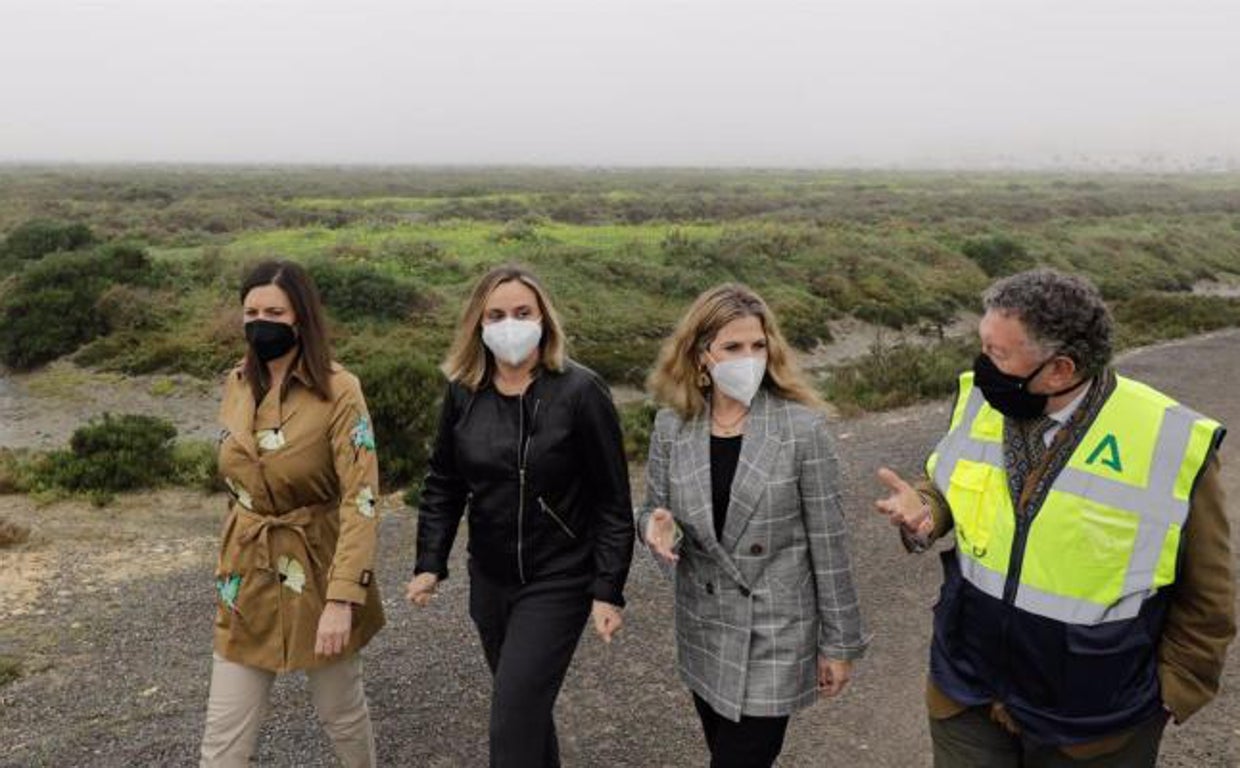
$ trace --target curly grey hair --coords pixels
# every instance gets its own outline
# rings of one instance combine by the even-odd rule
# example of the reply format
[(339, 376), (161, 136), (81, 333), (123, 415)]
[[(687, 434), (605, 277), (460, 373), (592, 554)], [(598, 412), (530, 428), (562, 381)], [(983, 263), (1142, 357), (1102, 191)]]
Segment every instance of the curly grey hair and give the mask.
[(1012, 275), (993, 284), (983, 295), (983, 306), (988, 311), (993, 310), (1019, 319), (1032, 340), (1046, 355), (1060, 354), (1071, 358), (1086, 377), (1097, 375), (1108, 365), (1113, 355), (1113, 319), (1097, 288), (1087, 279), (1048, 268), (1042, 268)]

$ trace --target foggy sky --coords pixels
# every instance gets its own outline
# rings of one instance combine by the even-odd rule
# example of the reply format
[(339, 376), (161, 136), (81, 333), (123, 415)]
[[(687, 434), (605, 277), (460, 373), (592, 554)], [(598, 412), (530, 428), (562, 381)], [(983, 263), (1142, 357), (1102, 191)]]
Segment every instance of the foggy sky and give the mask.
[(1240, 166), (1240, 3), (1233, 0), (759, 0), (217, 0), (0, 0), (0, 161), (96, 161), (474, 163), (626, 165), (875, 166), (976, 166), (995, 162), (1031, 166), (1083, 157), (1230, 157)]

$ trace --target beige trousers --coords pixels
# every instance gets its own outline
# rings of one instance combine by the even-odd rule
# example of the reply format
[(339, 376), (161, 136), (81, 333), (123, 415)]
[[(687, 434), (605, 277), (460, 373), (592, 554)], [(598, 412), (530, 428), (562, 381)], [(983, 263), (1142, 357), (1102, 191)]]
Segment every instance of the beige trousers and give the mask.
[[(214, 654), (204, 739), (201, 747), (200, 768), (247, 768), (256, 743), (260, 727), (269, 709), (269, 692), (276, 673), (233, 662)], [(355, 653), (348, 658), (307, 672), (310, 694), (318, 717), (333, 742), (337, 756), (345, 768), (373, 768), (376, 763), (373, 731), (362, 684), (362, 662), (359, 654)]]

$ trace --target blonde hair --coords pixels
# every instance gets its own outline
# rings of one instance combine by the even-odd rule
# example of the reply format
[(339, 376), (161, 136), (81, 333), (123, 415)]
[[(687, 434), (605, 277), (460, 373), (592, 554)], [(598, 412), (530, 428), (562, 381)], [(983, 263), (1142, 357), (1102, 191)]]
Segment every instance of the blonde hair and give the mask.
[(566, 365), (565, 336), (559, 317), (551, 303), (549, 296), (536, 276), (526, 268), (510, 264), (493, 268), (478, 280), (463, 310), (455, 337), (447, 355), (440, 368), (449, 380), (460, 383), (472, 391), (479, 389), (494, 370), (495, 363), (492, 354), (483, 344), (481, 336), (482, 319), (486, 302), (493, 291), (501, 285), (513, 281), (519, 281), (535, 294), (542, 318), (541, 366), (559, 373)]
[(703, 373), (699, 359), (725, 325), (735, 320), (751, 316), (757, 317), (763, 326), (767, 342), (767, 371), (761, 386), (774, 394), (813, 408), (823, 408), (823, 402), (807, 381), (797, 362), (795, 354), (781, 332), (770, 308), (757, 293), (742, 284), (728, 283), (711, 288), (699, 295), (670, 336), (663, 343), (655, 367), (647, 379), (647, 389), (659, 404), (672, 408), (685, 420), (690, 420), (705, 412), (710, 384), (699, 383)]

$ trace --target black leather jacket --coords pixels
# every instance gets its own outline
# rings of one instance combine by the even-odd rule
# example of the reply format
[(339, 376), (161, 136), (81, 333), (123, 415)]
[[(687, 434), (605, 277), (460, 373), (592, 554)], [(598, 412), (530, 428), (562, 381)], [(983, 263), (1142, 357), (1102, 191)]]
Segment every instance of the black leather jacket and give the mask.
[(458, 383), (450, 383), (444, 399), (436, 442), (422, 490), (417, 536), (416, 573), (431, 572), (447, 579), (447, 562), (464, 510), (469, 510), (469, 550), (473, 563), (484, 576), (502, 583), (524, 583), (552, 577), (593, 574), (593, 598), (623, 607), (623, 589), (628, 573), (634, 540), (630, 491), (618, 417), (606, 385), (593, 371), (572, 362), (561, 373), (542, 369), (521, 397), (501, 395), (489, 381), (474, 393)]

